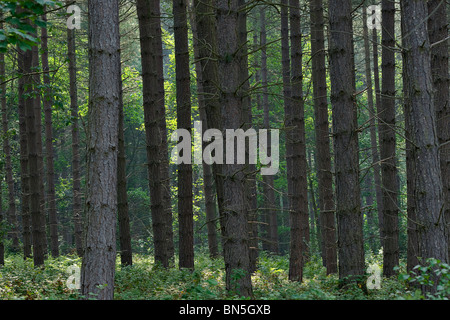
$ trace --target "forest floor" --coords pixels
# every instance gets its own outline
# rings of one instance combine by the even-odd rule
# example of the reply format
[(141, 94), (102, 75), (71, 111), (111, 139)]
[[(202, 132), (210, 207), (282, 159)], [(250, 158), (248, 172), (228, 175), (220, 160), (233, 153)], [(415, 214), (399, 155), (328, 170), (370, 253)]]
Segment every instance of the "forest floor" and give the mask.
[[(288, 272), (289, 260), (287, 256), (274, 256), (261, 253), (257, 269), (252, 278), (255, 299), (262, 300), (387, 300), (419, 299), (423, 297), (418, 290), (409, 289), (406, 278), (399, 269), (400, 276), (388, 279), (382, 277), (379, 289), (365, 290), (357, 285), (340, 287), (337, 275), (326, 275), (326, 271), (318, 258), (312, 258), (304, 268), (304, 281), (301, 283), (288, 281)], [(210, 259), (207, 254), (196, 254), (195, 272), (173, 268), (168, 270), (156, 267), (150, 255), (133, 255), (133, 266), (121, 267), (119, 259), (116, 267), (115, 300), (237, 300), (241, 297), (226, 292), (224, 284), (224, 264), (222, 259)], [(81, 298), (76, 290), (69, 289), (70, 279), (75, 284), (76, 271), (81, 265), (81, 258), (70, 255), (47, 259), (43, 269), (33, 267), (32, 260), (24, 261), (21, 255), (7, 255), (4, 267), (0, 267), (0, 300), (73, 300)], [(368, 263), (378, 263), (375, 255)], [(95, 295), (89, 298), (95, 299)]]

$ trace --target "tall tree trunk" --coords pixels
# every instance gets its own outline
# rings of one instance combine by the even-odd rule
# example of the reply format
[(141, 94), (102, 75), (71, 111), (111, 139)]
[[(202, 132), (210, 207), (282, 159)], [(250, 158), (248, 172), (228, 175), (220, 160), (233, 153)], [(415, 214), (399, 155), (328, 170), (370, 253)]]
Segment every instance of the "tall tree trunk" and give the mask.
[[(15, 184), (13, 176), (11, 156), (11, 149), (9, 141), (8, 124), (7, 104), (6, 93), (6, 83), (4, 83), (6, 77), (6, 67), (4, 54), (0, 54), (0, 82), (3, 83), (0, 88), (1, 95), (0, 98), (2, 117), (3, 150), (5, 159), (4, 160), (4, 167), (8, 189), (8, 203), (7, 220), (11, 227), (9, 234), (10, 239), (12, 239), (12, 250), (17, 253), (19, 249), (18, 226), (16, 214), (15, 195)], [(3, 27), (1, 22), (0, 24), (0, 29)]]
[[(212, 166), (203, 161), (202, 160), (203, 178), (203, 188), (205, 203), (205, 209), (208, 238), (208, 245), (210, 257), (214, 258), (219, 257), (216, 221), (217, 219), (216, 205), (214, 191), (214, 182), (212, 170)], [(203, 124), (201, 134), (202, 138), (207, 128), (207, 120), (205, 106), (205, 101), (203, 85), (203, 73), (200, 61), (198, 36), (197, 31), (197, 27), (195, 19), (195, 9), (192, 4), (190, 8), (191, 12), (189, 16), (193, 37), (193, 44), (195, 63), (197, 90), (197, 96), (200, 120)], [(202, 151), (206, 145), (204, 141)]]
[[(234, 291), (243, 296), (252, 296), (252, 289), (249, 258), (249, 252), (247, 228), (247, 214), (246, 206), (244, 165), (238, 164), (225, 164), (223, 168), (224, 205), (221, 218), (226, 274), (226, 286), (228, 291)], [(240, 86), (240, 67), (241, 51), (239, 51), (238, 22), (238, 0), (232, 0), (227, 3), (219, 1), (217, 3), (217, 29), (222, 31), (217, 33), (217, 50), (219, 57), (218, 61), (220, 94), (219, 99), (223, 114), (222, 132), (231, 129), (239, 129), (242, 125), (242, 97), (237, 93)], [(236, 153), (233, 149), (234, 155), (236, 160)]]
[[(444, 203), (442, 182), (440, 178), (441, 173), (439, 159), (439, 142), (436, 127), (436, 116), (433, 91), (433, 83), (431, 67), (431, 50), (426, 24), (428, 13), (426, 1), (401, 1), (401, 8), (403, 28), (403, 54), (405, 73), (405, 80), (407, 88), (406, 105), (409, 109), (407, 113), (409, 128), (405, 128), (410, 133), (412, 151), (415, 168), (415, 187), (414, 198), (416, 210), (417, 235), (418, 239), (420, 263), (425, 264), (427, 258), (434, 258), (446, 263), (448, 262), (448, 247), (443, 210)], [(434, 277), (435, 285), (427, 290), (434, 292), (438, 286)]]
[(291, 144), (290, 149), (292, 160), (292, 169), (290, 173), (292, 177), (292, 182), (290, 222), (291, 234), (290, 262), (289, 279), (293, 281), (302, 281), (303, 273), (303, 266), (307, 258), (310, 239), (307, 188), (307, 172), (306, 149), (303, 94), (302, 83), (303, 78), (302, 71), (302, 52), (301, 37), (300, 14), (300, 6), (298, 0), (290, 0), (290, 23), (291, 31), (290, 35), (291, 41), (291, 89), (290, 118), (287, 124), (289, 131), (288, 137)]
[[(378, 32), (376, 28), (374, 28), (372, 33), (373, 55), (373, 68), (374, 78), (375, 100), (376, 119), (378, 136), (378, 142), (380, 141), (379, 132), (379, 111), (381, 108), (381, 99), (380, 78), (379, 65), (378, 42)], [(384, 237), (383, 230), (384, 230), (383, 221), (383, 211), (384, 213), (383, 204), (382, 182), (381, 177), (381, 162), (378, 163), (380, 174), (380, 178), (378, 186), (376, 186), (377, 198), (377, 203), (378, 225), (380, 243), (381, 247), (384, 247), (383, 241)], [(378, 157), (379, 155), (379, 147), (378, 149)]]
[(168, 218), (165, 192), (168, 181), (164, 172), (169, 168), (165, 166), (163, 157), (167, 157), (167, 148), (166, 133), (161, 124), (165, 121), (165, 114), (164, 97), (161, 93), (161, 73), (160, 68), (162, 61), (162, 50), (159, 1), (137, 0), (137, 10), (139, 22), (142, 66), (144, 110), (147, 144), (147, 152), (149, 183), (151, 201), (152, 221), (154, 237), (155, 260), (160, 263), (166, 268), (170, 266), (173, 255), (173, 238), (169, 236), (172, 225)]
[(30, 178), (28, 164), (28, 139), (25, 107), (26, 108), (24, 95), (27, 91), (26, 86), (25, 76), (22, 76), (28, 72), (24, 68), (29, 66), (25, 64), (26, 54), (19, 48), (17, 48), (18, 54), (18, 72), (21, 76), (18, 80), (18, 111), (19, 119), (20, 161), (21, 183), (21, 208), (23, 236), (24, 259), (31, 258), (32, 254), (31, 218), (30, 205), (30, 185), (29, 180)]
[[(178, 129), (187, 130), (191, 135), (191, 101), (190, 78), (190, 69), (189, 54), (186, 0), (173, 0), (174, 29), (175, 47), (176, 71), (177, 112), (177, 125)], [(183, 163), (178, 166), (178, 204), (179, 226), (179, 268), (194, 269), (194, 249), (193, 204), (192, 181), (192, 165)]]
[[(262, 247), (277, 255), (278, 251), (277, 213), (275, 203), (274, 180), (274, 176), (268, 175), (263, 177), (263, 192), (265, 217), (264, 220), (266, 224), (266, 244)], [(265, 10), (267, 10), (266, 6), (261, 6), (260, 11), (260, 17), (261, 53), (261, 81), (263, 93), (262, 96), (262, 100), (264, 119), (264, 129), (270, 130), (270, 119), (269, 102), (268, 81), (267, 56), (267, 36), (266, 27)], [(268, 154), (271, 154), (271, 150), (270, 139), (268, 139)]]
[[(446, 1), (440, 0), (432, 0), (428, 2), (428, 10), (429, 16), (428, 23), (428, 27), (430, 42), (433, 45), (431, 49), (431, 61), (432, 77), (434, 88), (434, 101), (436, 113), (437, 129), (437, 135), (440, 146), (440, 156), (441, 178), (443, 183), (444, 201), (443, 217), (445, 217), (447, 224), (448, 243), (450, 243), (450, 142), (450, 94), (449, 59), (449, 55), (448, 26)], [(450, 256), (450, 245), (449, 247), (449, 258)]]
[[(3, 233), (4, 232), (0, 233), (0, 267), (4, 266), (5, 262), (5, 250), (4, 241), (5, 239)], [(3, 210), (2, 206), (0, 206), (0, 226), (3, 226), (4, 221), (4, 217)], [(3, 200), (2, 197), (2, 188), (0, 188), (0, 202), (1, 204)], [(1, 183), (1, 178), (0, 181)]]
[(395, 3), (390, 0), (382, 0), (382, 72), (381, 105), (378, 113), (380, 122), (379, 127), (380, 150), (383, 199), (383, 273), (387, 278), (395, 274), (393, 268), (399, 264), (399, 248), (398, 239), (399, 235), (398, 224), (398, 182), (396, 162), (396, 140), (395, 127), (396, 123), (395, 114), (395, 96), (396, 92), (395, 85), (395, 20)]
[(338, 233), (339, 278), (347, 281), (364, 274), (363, 220), (360, 205), (360, 197), (357, 124), (355, 117), (354, 104), (353, 68), (352, 57), (352, 39), (353, 35), (351, 13), (351, 1), (345, 1), (329, 0), (330, 28), (330, 46), (329, 50), (330, 60), (331, 98), (333, 109), (333, 125), (335, 160), (336, 182), (336, 209)]
[(324, 20), (322, 0), (314, 0), (310, 2), (311, 28), (312, 72), (315, 117), (315, 122), (317, 173), (319, 196), (319, 206), (321, 211), (322, 231), (324, 242), (325, 258), (327, 274), (337, 273), (337, 255), (336, 238), (335, 205), (333, 195), (333, 181), (329, 134), (330, 128), (328, 117), (328, 107), (325, 58)]
[(89, 52), (90, 72), (89, 83), (90, 91), (89, 95), (87, 177), (87, 196), (86, 203), (87, 225), (81, 273), (81, 293), (88, 299), (90, 293), (97, 294), (98, 300), (112, 300), (114, 295), (114, 282), (116, 255), (116, 235), (117, 185), (118, 132), (120, 88), (120, 45), (119, 22), (119, 7), (118, 0), (92, 0), (88, 2), (89, 22)]
[[(130, 228), (130, 223), (128, 203), (127, 188), (126, 161), (125, 136), (124, 135), (124, 117), (123, 94), (123, 85), (122, 78), (120, 78), (119, 114), (118, 123), (118, 142), (117, 177), (117, 192), (118, 212), (119, 234), (120, 246), (121, 264), (124, 266), (132, 266), (132, 252)], [(120, 62), (119, 65), (119, 74), (122, 75), (122, 67)]]
[[(381, 180), (380, 167), (379, 163), (380, 159), (378, 148), (377, 129), (376, 122), (377, 114), (374, 105), (373, 84), (372, 80), (371, 63), (370, 50), (369, 35), (367, 23), (367, 11), (366, 7), (363, 7), (363, 33), (364, 41), (365, 63), (365, 72), (367, 91), (368, 106), (370, 121), (370, 130), (371, 152), (375, 189), (377, 204), (377, 208), (381, 207), (382, 201)], [(374, 63), (378, 63), (376, 60)]]
[[(55, 182), (54, 163), (53, 131), (52, 118), (52, 109), (53, 103), (50, 76), (49, 72), (48, 49), (48, 33), (47, 28), (41, 28), (41, 45), (42, 53), (41, 57), (42, 65), (42, 69), (44, 73), (43, 80), (45, 89), (43, 98), (43, 102), (45, 115), (45, 135), (46, 141), (45, 145), (46, 153), (47, 183), (47, 200), (49, 221), (51, 252), (53, 257), (59, 257), (58, 230), (58, 224), (56, 204)], [(42, 21), (47, 21), (47, 17), (45, 13), (42, 17)]]
[(70, 95), (71, 124), (72, 146), (72, 158), (73, 200), (73, 212), (74, 234), (76, 251), (79, 256), (82, 256), (83, 251), (82, 238), (82, 214), (81, 185), (80, 162), (80, 144), (78, 118), (79, 118), (78, 111), (77, 75), (76, 47), (75, 36), (75, 30), (67, 29), (68, 49), (68, 67), (69, 71)]

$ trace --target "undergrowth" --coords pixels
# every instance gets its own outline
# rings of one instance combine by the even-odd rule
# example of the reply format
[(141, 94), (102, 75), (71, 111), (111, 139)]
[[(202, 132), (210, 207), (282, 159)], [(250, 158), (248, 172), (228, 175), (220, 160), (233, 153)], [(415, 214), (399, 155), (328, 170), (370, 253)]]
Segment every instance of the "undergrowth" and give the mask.
[[(408, 277), (398, 268), (399, 278), (381, 279), (381, 289), (366, 290), (356, 283), (344, 287), (339, 285), (338, 275), (328, 275), (319, 258), (314, 257), (305, 265), (302, 283), (288, 281), (289, 259), (285, 256), (275, 256), (261, 253), (258, 264), (258, 269), (252, 276), (254, 299), (263, 300), (387, 300), (398, 299), (425, 299), (417, 294), (416, 290), (408, 288), (413, 276)], [(242, 298), (225, 290), (224, 264), (222, 259), (210, 259), (207, 254), (196, 254), (195, 270), (165, 269), (155, 264), (152, 256), (144, 255), (134, 255), (132, 266), (122, 267), (118, 259), (115, 282), (115, 300), (213, 300), (240, 299)], [(45, 268), (34, 268), (31, 260), (24, 261), (21, 256), (10, 255), (6, 259), (5, 266), (0, 267), (0, 300), (68, 300), (81, 298), (77, 290), (69, 289), (67, 281), (71, 275), (69, 270), (71, 266), (81, 266), (81, 259), (76, 256), (65, 256), (46, 259)], [(367, 263), (377, 263), (376, 258), (368, 256)]]

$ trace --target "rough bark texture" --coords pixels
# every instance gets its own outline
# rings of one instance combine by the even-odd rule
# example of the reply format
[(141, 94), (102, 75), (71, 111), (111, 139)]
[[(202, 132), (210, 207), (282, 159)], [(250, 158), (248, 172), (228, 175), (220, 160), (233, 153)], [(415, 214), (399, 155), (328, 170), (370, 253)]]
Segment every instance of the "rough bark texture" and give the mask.
[[(443, 184), (444, 205), (443, 212), (447, 225), (448, 242), (450, 243), (450, 92), (449, 63), (449, 55), (448, 26), (446, 1), (442, 0), (432, 0), (427, 2), (429, 18), (428, 23), (428, 29), (431, 46), (431, 61), (432, 77), (434, 88), (434, 101), (436, 113), (437, 129), (437, 136), (440, 147), (440, 157), (441, 177)], [(450, 246), (449, 248), (449, 257), (450, 255)]]
[(335, 160), (336, 182), (336, 210), (338, 234), (339, 274), (340, 279), (350, 280), (353, 276), (360, 276), (364, 274), (363, 220), (360, 204), (358, 145), (357, 125), (354, 100), (353, 72), (352, 53), (352, 38), (351, 1), (345, 1), (329, 0), (330, 24), (330, 46), (329, 51), (330, 59), (331, 101), (333, 108), (333, 125)]
[[(224, 196), (223, 211), (221, 217), (227, 290), (234, 291), (243, 296), (252, 296), (252, 289), (249, 258), (245, 188), (245, 182), (244, 165), (236, 164), (227, 164), (222, 167)], [(239, 129), (242, 125), (242, 97), (238, 95), (240, 66), (238, 30), (238, 0), (232, 0), (227, 3), (220, 1), (216, 3), (217, 9), (216, 13), (218, 34), (217, 32), (217, 44), (220, 93), (219, 99), (222, 110), (222, 131), (224, 132), (228, 129)]]
[(383, 197), (383, 272), (385, 276), (389, 277), (395, 274), (393, 268), (399, 264), (399, 248), (398, 239), (399, 235), (398, 224), (398, 182), (396, 162), (396, 140), (395, 127), (396, 123), (395, 114), (395, 64), (395, 54), (394, 50), (395, 46), (395, 3), (390, 0), (382, 0), (382, 72), (381, 105), (378, 113), (380, 122), (379, 127), (381, 170)]
[(159, 262), (165, 267), (169, 267), (173, 256), (173, 238), (170, 231), (172, 230), (171, 217), (169, 220), (168, 206), (166, 202), (166, 197), (168, 178), (165, 173), (166, 167), (164, 157), (168, 156), (165, 126), (165, 116), (164, 95), (161, 87), (162, 69), (162, 51), (160, 17), (159, 1), (140, 0), (136, 2), (139, 22), (142, 63), (143, 90), (144, 110), (147, 144), (147, 155), (153, 231), (154, 236), (155, 260)]
[(86, 234), (81, 273), (81, 293), (88, 299), (91, 293), (97, 294), (97, 300), (112, 300), (114, 293), (114, 282), (116, 255), (116, 235), (117, 185), (118, 131), (120, 87), (120, 72), (119, 68), (120, 58), (119, 11), (118, 0), (90, 0), (88, 4), (89, 14), (89, 51), (90, 71), (89, 84), (90, 90), (89, 97), (87, 163)]
[[(177, 125), (178, 129), (183, 129), (191, 133), (191, 101), (190, 78), (190, 69), (187, 20), (186, 6), (186, 0), (173, 0), (174, 29), (176, 69), (177, 114)], [(194, 269), (194, 246), (193, 205), (192, 180), (192, 164), (180, 164), (178, 167), (178, 204), (179, 226), (179, 267), (182, 268)]]
[(433, 94), (433, 83), (431, 67), (431, 51), (426, 22), (428, 14), (426, 1), (401, 1), (403, 32), (403, 54), (405, 73), (405, 83), (407, 87), (406, 106), (409, 106), (409, 112), (405, 115), (409, 121), (407, 130), (410, 134), (412, 153), (415, 169), (414, 181), (415, 187), (414, 197), (416, 212), (416, 227), (417, 231), (420, 262), (424, 263), (426, 258), (435, 258), (448, 263), (448, 256), (447, 237), (445, 233), (445, 218), (443, 214), (443, 192), (439, 159), (439, 142), (436, 127), (436, 115)]
[[(45, 89), (43, 98), (43, 102), (45, 115), (45, 140), (46, 164), (47, 176), (46, 174), (47, 190), (48, 219), (49, 221), (51, 253), (53, 257), (59, 257), (58, 225), (56, 204), (55, 182), (54, 161), (53, 135), (52, 112), (52, 108), (53, 104), (50, 75), (48, 72), (49, 71), (48, 50), (48, 33), (47, 28), (41, 28), (41, 46), (42, 52), (41, 57), (42, 65), (42, 69), (44, 73), (43, 80)], [(42, 21), (47, 21), (47, 17), (45, 13), (42, 17)]]
[(325, 56), (323, 4), (321, 0), (310, 1), (311, 28), (312, 72), (315, 115), (315, 122), (317, 173), (319, 197), (319, 203), (322, 226), (325, 262), (328, 274), (337, 273), (337, 258), (336, 235), (335, 212), (335, 205), (333, 195), (333, 181), (329, 133), (330, 129), (328, 110)]
[(300, 14), (299, 0), (289, 0), (290, 14), (291, 62), (291, 91), (290, 117), (287, 123), (288, 131), (287, 137), (291, 144), (290, 148), (292, 165), (292, 169), (290, 173), (292, 181), (290, 216), (291, 239), (289, 279), (293, 281), (302, 281), (303, 273), (303, 268), (308, 256), (310, 238), (307, 187), (307, 172), (306, 149), (303, 94), (302, 83), (303, 78), (302, 71), (302, 50), (301, 37)]
[(70, 89), (69, 87), (70, 97), (71, 123), (72, 149), (72, 158), (73, 200), (73, 216), (74, 230), (75, 246), (77, 254), (81, 256), (83, 252), (82, 235), (82, 211), (81, 188), (80, 159), (80, 144), (78, 118), (79, 118), (78, 109), (77, 77), (76, 47), (75, 38), (75, 30), (67, 29), (68, 49), (68, 64)]

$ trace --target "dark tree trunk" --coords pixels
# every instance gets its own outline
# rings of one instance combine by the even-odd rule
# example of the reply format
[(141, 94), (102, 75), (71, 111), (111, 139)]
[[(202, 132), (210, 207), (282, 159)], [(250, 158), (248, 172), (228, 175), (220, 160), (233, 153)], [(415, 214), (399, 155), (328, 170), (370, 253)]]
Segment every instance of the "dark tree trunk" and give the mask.
[[(211, 258), (215, 258), (219, 256), (217, 233), (217, 226), (216, 222), (217, 218), (216, 205), (214, 190), (214, 182), (212, 170), (212, 166), (205, 163), (205, 161), (202, 161), (203, 177), (204, 187), (203, 187), (205, 203), (206, 225), (207, 225), (209, 253)], [(200, 61), (198, 38), (194, 11), (196, 11), (192, 5), (191, 9), (190, 20), (193, 37), (193, 45), (194, 51), (197, 91), (198, 92), (197, 96), (200, 120), (203, 124), (201, 133), (202, 138), (207, 127), (207, 120), (205, 106), (205, 101), (203, 85), (203, 74)], [(203, 148), (207, 145), (203, 142)]]
[(317, 173), (319, 196), (319, 205), (321, 212), (322, 230), (325, 255), (325, 263), (327, 270), (327, 274), (336, 273), (337, 269), (336, 227), (335, 220), (335, 205), (333, 195), (333, 181), (329, 134), (330, 128), (328, 117), (328, 110), (327, 87), (326, 79), (324, 26), (323, 5), (322, 0), (315, 0), (310, 2), (311, 26), (312, 73), (315, 113), (316, 154), (317, 164)]
[[(117, 177), (117, 192), (118, 214), (120, 249), (121, 263), (124, 266), (132, 266), (132, 252), (130, 228), (130, 223), (128, 202), (127, 189), (126, 160), (125, 135), (124, 134), (124, 117), (123, 94), (123, 83), (120, 77), (119, 115), (118, 122), (118, 142)], [(119, 63), (120, 76), (122, 72), (121, 63)]]
[(87, 196), (86, 203), (87, 225), (81, 273), (81, 293), (88, 299), (91, 293), (97, 294), (97, 300), (112, 300), (114, 295), (114, 284), (116, 253), (117, 175), (119, 106), (120, 92), (120, 45), (119, 22), (119, 5), (117, 0), (92, 0), (88, 2), (89, 22), (89, 60), (90, 64), (89, 93), (87, 176)]
[[(11, 227), (8, 233), (9, 238), (12, 239), (12, 251), (17, 252), (19, 251), (18, 222), (17, 224), (15, 198), (15, 184), (12, 169), (11, 148), (9, 140), (8, 125), (7, 103), (6, 94), (6, 83), (3, 82), (6, 80), (6, 67), (4, 54), (0, 54), (0, 82), (4, 83), (0, 86), (0, 98), (2, 117), (3, 150), (4, 154), (4, 168), (8, 190), (8, 203), (7, 220)], [(2, 27), (2, 23), (0, 23), (0, 30)]]
[[(226, 286), (228, 291), (237, 292), (240, 296), (252, 297), (252, 289), (250, 269), (247, 220), (244, 165), (238, 164), (225, 164), (223, 168), (223, 188), (224, 194), (223, 210), (221, 217), (225, 267), (226, 271)], [(242, 97), (237, 93), (240, 86), (240, 67), (241, 51), (239, 51), (238, 22), (238, 0), (232, 0), (227, 3), (221, 1), (217, 1), (217, 30), (221, 30), (217, 34), (217, 45), (220, 95), (219, 100), (222, 112), (222, 133), (229, 129), (239, 129), (242, 125)]]
[[(47, 199), (49, 223), (50, 235), (51, 253), (53, 257), (59, 257), (58, 230), (58, 222), (56, 204), (55, 181), (54, 162), (52, 112), (53, 103), (50, 76), (49, 72), (48, 51), (48, 33), (47, 28), (41, 28), (41, 45), (42, 53), (41, 57), (42, 65), (42, 69), (44, 73), (43, 80), (45, 91), (43, 98), (43, 102), (45, 115), (45, 135), (46, 141), (45, 145), (46, 155), (47, 183)], [(45, 13), (42, 17), (42, 21), (47, 21), (47, 17)]]
[[(428, 14), (430, 15), (428, 21), (428, 29), (430, 40), (430, 44), (433, 45), (431, 49), (431, 61), (432, 77), (434, 88), (434, 101), (436, 113), (437, 129), (437, 136), (440, 147), (440, 156), (441, 178), (443, 183), (444, 201), (443, 215), (447, 222), (447, 232), (448, 238), (447, 240), (450, 244), (450, 142), (450, 95), (449, 60), (448, 23), (447, 16), (447, 5), (446, 1), (440, 0), (432, 0), (428, 2)], [(449, 258), (450, 256), (450, 245), (449, 247)]]
[(395, 113), (395, 96), (396, 92), (395, 85), (395, 33), (395, 3), (390, 0), (382, 0), (382, 71), (381, 106), (378, 110), (379, 120), (379, 131), (383, 203), (383, 273), (387, 278), (395, 274), (393, 268), (399, 264), (399, 248), (398, 239), (399, 235), (398, 224), (398, 182), (396, 162), (396, 139), (395, 128), (396, 122)]
[[(23, 236), (24, 259), (31, 258), (32, 254), (31, 222), (30, 201), (30, 189), (29, 178), (30, 180), (28, 165), (28, 143), (25, 104), (24, 94), (27, 93), (25, 77), (21, 76), (18, 81), (18, 105), (19, 123), (20, 157), (21, 187), (21, 208)], [(18, 70), (19, 74), (24, 75), (27, 71), (23, 68), (27, 67), (24, 62), (26, 58), (25, 53), (18, 47)]]
[(331, 98), (333, 109), (333, 125), (335, 160), (336, 182), (336, 211), (338, 232), (339, 278), (347, 281), (364, 274), (363, 220), (360, 205), (359, 166), (358, 155), (358, 138), (354, 96), (352, 51), (352, 39), (353, 35), (351, 13), (351, 1), (345, 1), (329, 0), (330, 26), (330, 46), (329, 50), (330, 60)]
[[(412, 158), (415, 168), (415, 188), (414, 197), (416, 212), (416, 223), (420, 263), (425, 264), (427, 258), (434, 258), (446, 263), (448, 262), (448, 246), (443, 213), (443, 206), (444, 202), (439, 159), (439, 142), (436, 127), (436, 116), (433, 91), (433, 83), (431, 67), (431, 50), (426, 24), (428, 13), (426, 1), (401, 1), (403, 32), (403, 54), (405, 73), (405, 83), (407, 90), (406, 102), (408, 122), (409, 127), (405, 129), (410, 133)], [(436, 290), (437, 282), (434, 287), (429, 289), (432, 293)]]
[[(263, 220), (266, 226), (266, 238), (262, 248), (278, 255), (278, 250), (277, 213), (275, 203), (274, 180), (274, 176), (269, 175), (263, 177), (264, 216)], [(267, 57), (267, 37), (265, 13), (266, 8), (261, 5), (260, 12), (260, 23), (261, 31), (260, 29), (261, 41), (261, 81), (263, 93), (262, 96), (262, 100), (264, 119), (264, 129), (270, 130), (268, 80)], [(271, 154), (270, 138), (268, 140), (268, 154)]]
[(75, 36), (75, 30), (67, 29), (68, 49), (68, 67), (69, 71), (70, 95), (71, 124), (72, 146), (72, 163), (73, 195), (73, 212), (74, 234), (76, 251), (79, 256), (82, 256), (83, 252), (82, 235), (82, 211), (81, 188), (80, 159), (80, 144), (78, 118), (79, 118), (78, 111), (77, 75), (76, 49)]
[(304, 264), (308, 256), (308, 250), (310, 239), (307, 188), (307, 172), (306, 149), (303, 94), (302, 83), (303, 78), (302, 71), (302, 52), (301, 37), (300, 14), (300, 6), (298, 0), (289, 0), (290, 7), (291, 71), (291, 90), (290, 117), (286, 124), (289, 130), (287, 136), (291, 144), (290, 149), (292, 161), (292, 169), (290, 173), (292, 178), (292, 192), (288, 192), (291, 196), (290, 218), (291, 238), (290, 259), (289, 280), (302, 282)]
[[(168, 156), (165, 126), (165, 111), (163, 91), (162, 74), (162, 51), (160, 17), (159, 1), (137, 0), (137, 9), (139, 21), (142, 64), (143, 90), (144, 110), (147, 144), (147, 155), (150, 193), (151, 201), (152, 221), (154, 236), (155, 260), (160, 263), (166, 268), (170, 266), (173, 255), (173, 237), (169, 235), (172, 227), (169, 217), (166, 193), (168, 181), (168, 169), (163, 158)], [(164, 173), (167, 168), (167, 174)]]
[[(177, 111), (177, 125), (178, 129), (187, 130), (191, 135), (191, 101), (190, 78), (190, 69), (189, 54), (186, 0), (173, 0), (174, 29), (175, 47), (176, 71)], [(183, 163), (178, 165), (178, 205), (179, 227), (179, 268), (194, 269), (194, 246), (193, 207), (192, 178), (192, 165)]]

